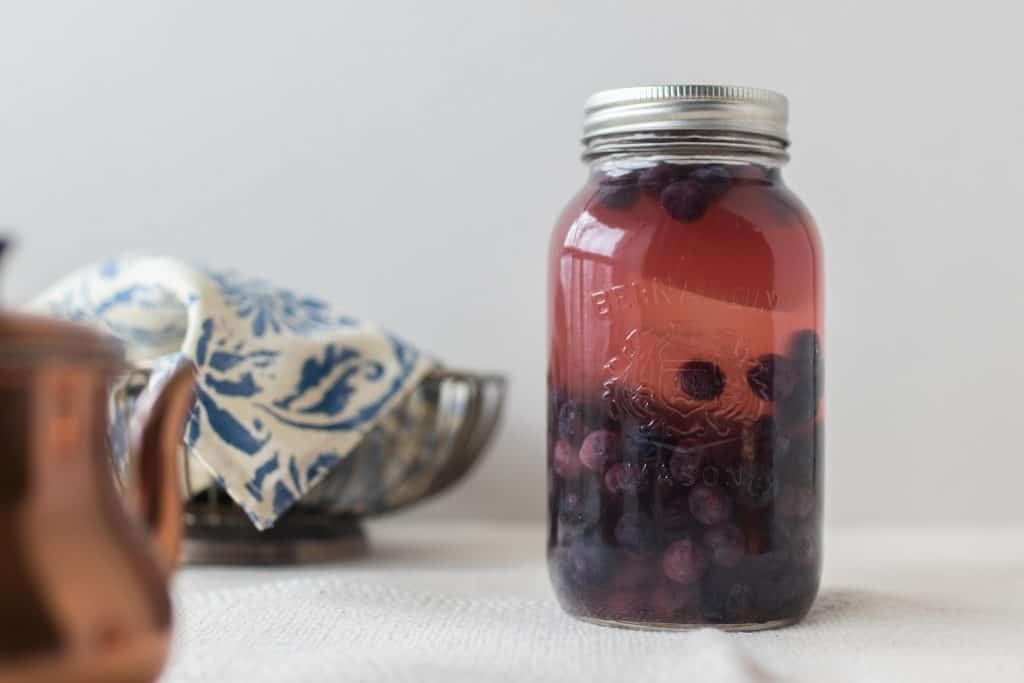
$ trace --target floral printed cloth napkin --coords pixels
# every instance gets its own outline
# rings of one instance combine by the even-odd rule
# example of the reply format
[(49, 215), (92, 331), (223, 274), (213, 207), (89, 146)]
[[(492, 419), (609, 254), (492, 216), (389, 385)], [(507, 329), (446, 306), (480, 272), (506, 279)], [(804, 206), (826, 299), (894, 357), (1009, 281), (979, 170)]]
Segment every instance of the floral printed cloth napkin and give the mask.
[(197, 367), (197, 399), (185, 431), (186, 444), (259, 529), (267, 529), (354, 448), (368, 431), (423, 378), (435, 362), (403, 341), (374, 326), (343, 315), (323, 301), (271, 286), (267, 281), (205, 270), (171, 258), (138, 257), (113, 260), (68, 275), (29, 304), (36, 311), (91, 325), (122, 343), (128, 360), (152, 365), (154, 372), (188, 359)]

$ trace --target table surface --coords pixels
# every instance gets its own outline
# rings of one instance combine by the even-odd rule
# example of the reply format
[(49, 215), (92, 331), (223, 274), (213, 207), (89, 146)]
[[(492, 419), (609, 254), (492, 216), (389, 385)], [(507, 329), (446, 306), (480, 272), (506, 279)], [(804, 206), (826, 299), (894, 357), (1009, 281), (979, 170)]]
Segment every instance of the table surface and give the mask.
[(176, 634), (171, 663), (161, 681), (277, 681), (641, 681), (1024, 681), (1024, 528), (842, 529), (827, 533), (824, 585), (814, 608), (802, 624), (776, 631), (732, 634), (706, 629), (682, 633), (640, 632), (584, 624), (561, 613), (549, 588), (543, 553), (542, 525), (452, 520), (414, 522), (399, 518), (370, 525), (372, 555), (349, 563), (286, 568), (185, 567), (175, 579)]

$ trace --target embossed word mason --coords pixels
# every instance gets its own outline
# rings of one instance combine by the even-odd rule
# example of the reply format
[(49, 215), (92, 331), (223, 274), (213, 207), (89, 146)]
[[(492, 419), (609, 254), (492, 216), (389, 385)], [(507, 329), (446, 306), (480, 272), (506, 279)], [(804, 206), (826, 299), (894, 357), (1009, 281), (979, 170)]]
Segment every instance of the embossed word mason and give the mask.
[(662, 305), (684, 305), (688, 299), (697, 296), (714, 299), (742, 306), (769, 311), (778, 307), (779, 295), (771, 289), (733, 285), (723, 280), (712, 280), (703, 282), (683, 280), (681, 288), (677, 288), (655, 278), (645, 282), (637, 281), (615, 285), (589, 294), (599, 316), (610, 317), (619, 309), (641, 308)]
[(733, 630), (753, 630), (793, 624), (807, 613), (818, 591), (821, 564), (822, 494), (822, 287), (820, 243), (812, 219), (783, 183), (780, 168), (787, 159), (786, 100), (780, 94), (749, 88), (686, 85), (616, 90), (595, 94), (585, 106), (584, 143), (591, 174), (554, 229), (549, 256), (548, 476), (549, 494), (548, 561), (555, 592), (567, 613), (591, 622), (641, 628), (681, 629), (704, 625)]

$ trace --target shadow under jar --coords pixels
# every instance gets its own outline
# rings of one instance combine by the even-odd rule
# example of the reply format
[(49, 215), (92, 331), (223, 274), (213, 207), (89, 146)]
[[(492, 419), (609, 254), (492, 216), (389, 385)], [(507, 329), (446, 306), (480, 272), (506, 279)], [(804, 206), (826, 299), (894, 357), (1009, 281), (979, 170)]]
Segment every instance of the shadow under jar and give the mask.
[(608, 91), (590, 97), (585, 110), (584, 141), (591, 177), (555, 226), (550, 248), (548, 409), (549, 571), (563, 609), (587, 621), (631, 627), (675, 629), (706, 625), (741, 631), (777, 627), (801, 620), (812, 604), (820, 581), (822, 510), (822, 275), (819, 237), (808, 212), (782, 182), (779, 167), (787, 160), (786, 99), (765, 90), (719, 86), (666, 86)]

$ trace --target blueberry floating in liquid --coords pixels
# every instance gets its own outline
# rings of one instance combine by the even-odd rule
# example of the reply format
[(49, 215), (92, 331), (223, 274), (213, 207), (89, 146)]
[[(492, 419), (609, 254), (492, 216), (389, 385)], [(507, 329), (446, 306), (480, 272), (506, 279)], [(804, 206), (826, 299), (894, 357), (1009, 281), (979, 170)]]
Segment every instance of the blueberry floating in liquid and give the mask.
[(771, 402), (775, 400), (777, 396), (785, 397), (791, 392), (796, 382), (796, 377), (788, 358), (774, 354), (766, 354), (757, 358), (747, 372), (747, 383), (753, 393), (762, 400)]
[(685, 584), (698, 582), (708, 568), (708, 561), (706, 553), (700, 545), (689, 539), (683, 539), (674, 542), (666, 548), (662, 560), (662, 570), (666, 577), (675, 582)]
[(624, 513), (615, 525), (614, 538), (620, 547), (635, 551), (644, 551), (652, 549), (656, 539), (655, 529), (652, 520), (647, 516), (638, 512)]
[(639, 184), (643, 190), (653, 194), (658, 194), (670, 183), (683, 179), (687, 174), (688, 169), (683, 166), (662, 162), (641, 170), (638, 177)]
[(725, 523), (711, 528), (704, 534), (704, 544), (708, 548), (712, 561), (716, 564), (726, 567), (735, 567), (744, 556), (746, 548), (746, 542), (743, 532), (735, 524)]
[(729, 188), (732, 182), (732, 176), (729, 170), (726, 166), (718, 164), (713, 164), (696, 168), (690, 175), (691, 178), (705, 187), (711, 199), (716, 199), (722, 196)]
[(605, 488), (610, 494), (625, 494), (634, 496), (645, 488), (647, 483), (647, 468), (638, 464), (627, 462), (614, 463), (606, 469), (604, 478)]
[(612, 209), (626, 209), (632, 206), (639, 199), (640, 188), (637, 182), (637, 173), (628, 173), (620, 176), (613, 176), (607, 175), (603, 176), (595, 195), (596, 200), (604, 207)]
[(667, 214), (674, 219), (681, 222), (693, 222), (703, 216), (711, 202), (710, 193), (704, 185), (692, 179), (685, 179), (671, 183), (665, 187), (660, 196), (661, 205)]
[(579, 457), (584, 466), (593, 471), (600, 472), (608, 464), (619, 459), (619, 447), (617, 434), (608, 430), (597, 430), (589, 433), (584, 440), (579, 453)]
[(583, 434), (584, 412), (582, 407), (579, 403), (570, 400), (563, 403), (558, 410), (558, 433), (560, 438), (570, 443), (578, 443)]
[(553, 450), (552, 467), (558, 475), (564, 478), (568, 478), (576, 476), (581, 468), (581, 463), (575, 448), (568, 442), (560, 439), (555, 445)]
[(705, 525), (712, 526), (725, 521), (731, 517), (733, 505), (732, 501), (720, 487), (701, 484), (693, 487), (689, 495), (689, 508), (693, 517)]
[(709, 361), (693, 360), (683, 363), (678, 373), (678, 384), (681, 391), (690, 398), (701, 401), (710, 401), (719, 397), (723, 392), (725, 385), (725, 375), (719, 366)]

